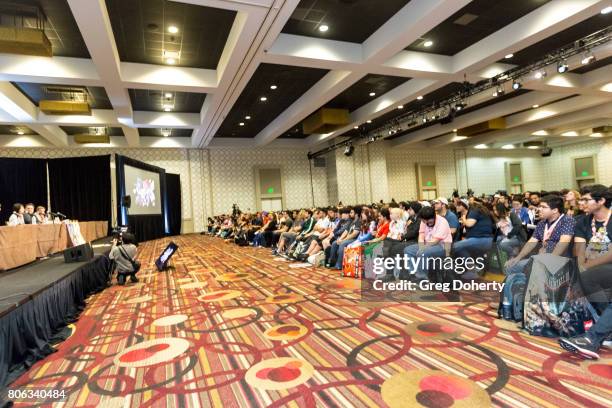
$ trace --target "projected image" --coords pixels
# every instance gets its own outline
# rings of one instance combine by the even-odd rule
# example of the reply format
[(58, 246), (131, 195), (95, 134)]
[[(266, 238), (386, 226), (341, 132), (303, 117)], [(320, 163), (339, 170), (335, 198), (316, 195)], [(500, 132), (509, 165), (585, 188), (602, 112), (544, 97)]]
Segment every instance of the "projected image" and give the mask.
[(136, 180), (134, 187), (132, 191), (135, 202), (137, 206), (142, 207), (155, 207), (156, 200), (155, 191), (155, 181), (151, 179), (141, 179), (139, 176)]
[(130, 215), (148, 215), (161, 214), (161, 205), (160, 178), (159, 173), (149, 171), (127, 165), (124, 166), (125, 178), (125, 186), (126, 194), (130, 195), (132, 204), (129, 210)]

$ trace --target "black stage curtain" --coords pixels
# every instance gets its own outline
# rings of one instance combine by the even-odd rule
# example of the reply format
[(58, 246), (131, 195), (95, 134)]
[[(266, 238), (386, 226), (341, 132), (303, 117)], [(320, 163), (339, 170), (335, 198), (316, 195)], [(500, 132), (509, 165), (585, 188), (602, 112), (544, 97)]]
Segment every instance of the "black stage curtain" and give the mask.
[(94, 221), (109, 220), (109, 227), (112, 223), (111, 206), (111, 188), (110, 155), (53, 159), (48, 160), (49, 172), (50, 198), (53, 210), (61, 212), (72, 219), (84, 221)]
[(142, 242), (159, 238), (165, 236), (163, 215), (140, 215), (134, 216), (130, 215), (128, 218), (129, 230), (134, 233), (138, 242)]
[(111, 263), (107, 256), (101, 256), (82, 266), (62, 280), (55, 283), (36, 295), (29, 301), (0, 317), (0, 389), (9, 384), (22, 374), (37, 361), (54, 352), (52, 344), (65, 339), (66, 334), (63, 330), (69, 323), (74, 322), (85, 305), (85, 300), (89, 294), (99, 291), (107, 287)]
[(166, 173), (166, 177), (167, 215), (170, 235), (180, 235), (182, 215), (181, 210), (181, 192), (180, 175), (174, 174)]
[(5, 225), (13, 210), (12, 207), (15, 202), (19, 202), (24, 204), (32, 202), (36, 205), (40, 205), (47, 206), (47, 178), (46, 159), (0, 158), (0, 202), (2, 209), (0, 212), (0, 225)]

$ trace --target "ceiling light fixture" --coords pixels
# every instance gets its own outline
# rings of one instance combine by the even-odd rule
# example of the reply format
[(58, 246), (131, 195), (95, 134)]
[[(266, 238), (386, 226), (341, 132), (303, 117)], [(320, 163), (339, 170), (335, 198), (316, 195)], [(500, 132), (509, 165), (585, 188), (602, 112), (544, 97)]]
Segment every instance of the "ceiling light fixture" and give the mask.
[(603, 137), (603, 134), (600, 132), (594, 132), (596, 133), (592, 133), (591, 132), (590, 137), (597, 137), (595, 138)]
[(563, 73), (567, 72), (569, 68), (567, 63), (564, 59), (563, 61), (560, 61), (557, 66), (557, 72), (559, 73)]
[(541, 147), (537, 146), (527, 146), (527, 149), (536, 150), (534, 149), (538, 149)]
[(277, 87), (276, 85), (272, 85), (271, 84), (270, 89), (274, 90), (278, 88)]
[(505, 91), (502, 87), (498, 87), (493, 94), (494, 97), (500, 96), (504, 94), (505, 92)]
[(374, 92), (370, 92), (369, 95), (371, 97), (375, 96), (377, 94)]
[(167, 58), (166, 61), (166, 63), (170, 65), (174, 65), (176, 62), (177, 61), (173, 58)]
[(541, 71), (537, 71), (534, 76), (537, 79), (541, 79), (545, 77), (546, 77), (547, 74), (546, 71), (542, 70)]
[(172, 93), (165, 93), (165, 97), (168, 98), (172, 98)]
[(168, 32), (172, 34), (175, 34), (179, 32), (178, 27), (177, 27), (173, 25), (172, 25), (168, 27)]
[(171, 135), (171, 129), (167, 128), (162, 128), (161, 131), (162, 136), (167, 137)]
[(516, 147), (512, 144), (506, 144), (501, 147), (502, 149), (507, 150), (513, 149)]
[(433, 45), (433, 41), (429, 40), (426, 40), (423, 44), (424, 47), (428, 48), (432, 46)]
[(456, 129), (451, 130), (456, 133), (458, 129), (454, 128)]
[(267, 101), (267, 97), (263, 96), (261, 98), (260, 96), (260, 101), (264, 102)]
[(240, 122), (239, 125), (239, 126), (243, 126), (246, 124), (244, 122)]
[(587, 52), (588, 53), (585, 53), (581, 61), (582, 64), (585, 65), (589, 64), (595, 61), (596, 60), (595, 56), (591, 53)]
[(473, 147), (476, 149), (486, 149), (489, 147), (485, 144), (479, 144)]
[(403, 105), (399, 105), (398, 104), (397, 109), (402, 109), (405, 107)]
[(510, 53), (508, 54), (506, 54), (504, 58), (506, 59), (510, 59), (513, 58), (514, 54)]
[(522, 85), (518, 80), (514, 80), (512, 84), (512, 88), (515, 90), (521, 89)]
[(561, 134), (561, 136), (568, 137), (574, 137), (579, 136), (578, 132), (574, 131), (569, 131)]
[(419, 95), (419, 97), (418, 95), (416, 99), (418, 100), (422, 100), (423, 98), (423, 96)]
[(359, 128), (359, 126), (355, 126), (352, 128), (357, 129)]
[(535, 104), (531, 106), (533, 107), (531, 108), (535, 109), (539, 107), (539, 105), (537, 104)]
[(368, 123), (368, 124), (373, 122), (371, 121), (373, 120), (367, 120), (366, 123)]
[(24, 135), (24, 131), (21, 130), (16, 133), (19, 135)]
[(608, 14), (612, 12), (612, 6), (608, 6), (606, 7), (601, 10), (601, 14)]
[(247, 120), (250, 120), (251, 118), (251, 116), (245, 116), (246, 121)]
[(164, 111), (168, 112), (172, 110), (172, 106), (170, 105), (163, 105), (163, 107)]
[(324, 24), (318, 27), (318, 30), (321, 32), (327, 32), (329, 30), (329, 26), (328, 26)]

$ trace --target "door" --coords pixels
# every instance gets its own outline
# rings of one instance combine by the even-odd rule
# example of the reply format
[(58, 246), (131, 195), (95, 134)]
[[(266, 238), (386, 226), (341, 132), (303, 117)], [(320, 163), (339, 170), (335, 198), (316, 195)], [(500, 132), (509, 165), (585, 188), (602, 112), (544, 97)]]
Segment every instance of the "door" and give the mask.
[(282, 177), (281, 168), (255, 168), (256, 196), (258, 210), (275, 211), (279, 211), (283, 209), (284, 202), (283, 200)]

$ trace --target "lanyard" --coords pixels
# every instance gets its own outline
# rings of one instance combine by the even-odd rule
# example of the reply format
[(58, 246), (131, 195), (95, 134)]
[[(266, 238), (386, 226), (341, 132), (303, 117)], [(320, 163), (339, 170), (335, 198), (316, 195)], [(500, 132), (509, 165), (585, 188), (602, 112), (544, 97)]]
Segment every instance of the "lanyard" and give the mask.
[[(595, 216), (593, 216), (591, 225), (592, 229), (592, 235), (595, 236), (597, 232), (596, 231), (596, 227)], [(608, 215), (603, 225), (604, 233), (605, 233), (607, 225), (609, 221), (610, 217), (612, 213), (612, 210), (609, 210)]]
[(550, 224), (550, 229), (548, 224), (545, 224), (545, 227), (543, 237), (543, 242), (547, 242), (550, 238), (559, 221), (565, 216), (561, 215), (551, 226)]

